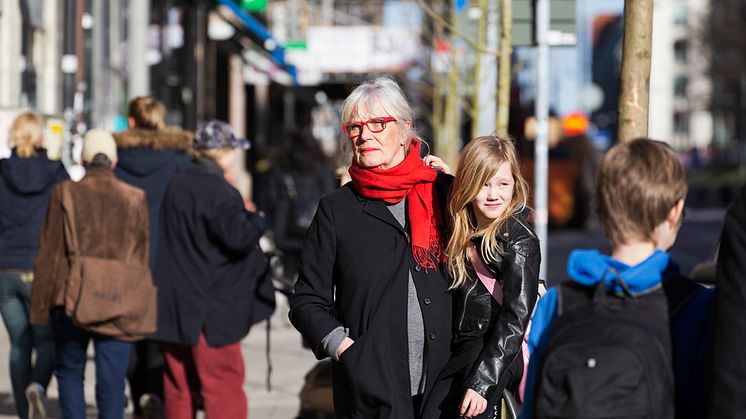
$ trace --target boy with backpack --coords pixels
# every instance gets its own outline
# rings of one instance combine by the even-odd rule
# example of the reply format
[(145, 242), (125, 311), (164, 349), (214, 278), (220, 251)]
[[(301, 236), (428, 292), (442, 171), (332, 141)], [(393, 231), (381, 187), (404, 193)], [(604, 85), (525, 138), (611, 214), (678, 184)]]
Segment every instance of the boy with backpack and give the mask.
[(528, 343), (531, 353), (522, 418), (569, 417), (617, 417), (674, 418), (674, 378), (668, 303), (662, 284), (672, 264), (667, 251), (674, 243), (683, 219), (684, 202), (687, 191), (686, 175), (673, 150), (664, 143), (640, 138), (629, 143), (616, 145), (607, 152), (598, 170), (595, 209), (612, 247), (611, 255), (605, 255), (596, 250), (573, 250), (568, 261), (569, 281), (548, 291), (538, 304), (533, 319)]

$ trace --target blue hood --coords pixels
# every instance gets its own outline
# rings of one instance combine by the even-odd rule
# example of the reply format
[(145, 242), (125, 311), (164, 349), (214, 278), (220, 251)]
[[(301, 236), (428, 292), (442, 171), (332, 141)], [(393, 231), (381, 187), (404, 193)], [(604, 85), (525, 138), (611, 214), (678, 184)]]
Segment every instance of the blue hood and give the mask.
[(595, 250), (573, 250), (569, 256), (567, 266), (568, 274), (572, 281), (583, 285), (590, 286), (596, 284), (605, 277), (607, 288), (611, 289), (613, 287), (615, 291), (622, 291), (617, 279), (617, 275), (625, 282), (633, 294), (647, 291), (660, 285), (664, 272), (669, 264), (670, 257), (668, 253), (657, 250), (649, 257), (635, 266), (629, 266)]

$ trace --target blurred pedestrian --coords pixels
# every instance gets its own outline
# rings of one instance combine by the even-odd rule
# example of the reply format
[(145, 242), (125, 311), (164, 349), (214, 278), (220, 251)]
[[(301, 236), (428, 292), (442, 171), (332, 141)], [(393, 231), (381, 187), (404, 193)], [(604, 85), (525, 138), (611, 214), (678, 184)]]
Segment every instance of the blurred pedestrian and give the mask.
[(492, 136), (473, 139), (462, 151), (452, 189), (449, 208), (452, 218), (452, 231), (448, 246), (448, 266), (454, 293), (455, 314), (453, 355), (441, 373), (432, 395), (440, 399), (449, 396), (445, 403), (427, 405), (433, 410), (424, 413), (424, 417), (450, 419), (462, 416), (469, 418), (492, 418), (501, 408), (502, 391), (506, 388), (518, 396), (518, 387), (523, 372), (522, 343), (537, 296), (539, 281), (539, 265), (541, 258), (538, 239), (521, 213), (527, 208), (528, 185), (521, 175), (515, 148), (511, 141)]
[[(114, 138), (107, 132), (93, 128), (84, 135), (82, 155), (86, 171), (85, 177), (78, 183), (66, 180), (53, 190), (45, 223), (43, 228), (32, 293), (31, 322), (45, 323), (51, 311), (56, 347), (56, 374), (62, 418), (70, 419), (86, 419), (83, 378), (87, 359), (87, 348), (90, 341), (94, 343), (96, 374), (96, 402), (99, 419), (121, 419), (124, 413), (125, 401), (125, 376), (132, 344), (124, 338), (116, 338), (94, 332), (105, 328), (116, 329), (116, 318), (83, 324), (79, 315), (83, 309), (90, 313), (104, 312), (124, 299), (115, 298), (104, 307), (100, 301), (81, 300), (95, 283), (86, 279), (114, 283), (114, 276), (122, 277), (111, 269), (115, 267), (120, 274), (131, 268), (133, 277), (127, 278), (134, 291), (142, 280), (150, 282), (149, 274), (144, 279), (141, 273), (147, 274), (148, 242), (148, 228), (147, 209), (144, 192), (117, 179), (112, 170), (118, 160)], [(68, 292), (71, 287), (80, 286), (80, 292)], [(106, 294), (115, 292), (108, 286)]]
[(304, 238), (314, 216), (320, 199), (336, 189), (336, 180), (318, 141), (308, 128), (304, 130), (291, 130), (285, 133), (272, 159), (272, 166), (268, 172), (262, 176), (263, 180), (255, 189), (257, 206), (267, 215), (268, 228), (273, 234), (276, 246), (282, 255), (284, 276), (289, 289), (291, 291), (297, 274), (297, 267)]
[[(171, 178), (188, 166), (190, 160), (189, 153), (192, 142), (193, 133), (165, 125), (165, 108), (161, 102), (153, 98), (143, 96), (132, 99), (129, 104), (128, 118), (129, 130), (114, 134), (117, 145), (119, 160), (114, 171), (118, 178), (145, 191), (148, 207), (148, 217), (151, 221), (149, 230), (150, 244), (149, 267), (154, 271), (158, 241), (158, 223), (160, 209), (166, 187)], [(162, 377), (164, 362), (161, 343), (147, 339), (134, 344), (128, 375), (131, 397), (134, 408), (133, 414), (136, 419), (144, 416), (148, 419), (159, 416), (162, 409), (163, 385)]]
[(61, 162), (48, 160), (44, 144), (43, 120), (37, 113), (23, 112), (13, 121), (9, 135), (13, 152), (9, 158), (0, 160), (0, 265), (0, 312), (10, 339), (10, 369), (12, 389), (17, 415), (22, 419), (44, 417), (45, 392), (52, 374), (54, 359), (54, 343), (49, 322), (34, 327), (28, 322), (34, 264), (36, 260), (40, 234), (52, 188), (58, 183), (69, 178)]
[[(266, 260), (258, 247), (258, 241), (265, 229), (265, 220), (257, 214), (246, 210), (239, 192), (225, 180), (224, 174), (235, 156), (235, 149), (248, 148), (248, 140), (236, 138), (230, 126), (223, 121), (211, 120), (199, 126), (194, 137), (194, 157), (189, 167), (172, 177), (165, 192), (160, 216), (158, 253), (154, 278), (158, 287), (158, 329), (153, 338), (164, 342), (165, 363), (164, 378), (164, 410), (166, 419), (192, 419), (195, 413), (196, 395), (200, 396), (208, 419), (238, 419), (247, 417), (247, 399), (243, 390), (244, 378), (244, 364), (240, 344), (254, 322), (269, 317), (274, 306), (272, 283), (264, 280), (267, 268)], [(264, 296), (263, 300), (257, 299), (257, 294)]]
[(451, 303), (445, 269), (444, 212), (451, 178), (426, 165), (420, 155), (421, 141), (413, 127), (413, 112), (398, 84), (387, 76), (358, 86), (345, 100), (342, 111), (343, 130), (353, 154), (349, 170), (352, 181), (321, 200), (303, 246), (295, 292), (291, 300), (290, 320), (301, 333), (319, 359), (331, 356), (334, 405), (337, 417), (396, 418), (421, 418), (422, 401), (427, 398), (440, 371), (448, 358), (451, 334)]
[(531, 354), (525, 391), (525, 402), (521, 418), (545, 418), (563, 416), (591, 418), (608, 417), (639, 417), (674, 418), (675, 389), (668, 298), (661, 285), (672, 262), (667, 250), (673, 245), (683, 221), (683, 211), (687, 190), (686, 175), (673, 150), (664, 143), (647, 139), (639, 139), (610, 148), (601, 162), (597, 179), (595, 209), (612, 247), (611, 255), (606, 255), (597, 250), (573, 250), (567, 262), (569, 281), (550, 289), (539, 302), (532, 320), (528, 343)]

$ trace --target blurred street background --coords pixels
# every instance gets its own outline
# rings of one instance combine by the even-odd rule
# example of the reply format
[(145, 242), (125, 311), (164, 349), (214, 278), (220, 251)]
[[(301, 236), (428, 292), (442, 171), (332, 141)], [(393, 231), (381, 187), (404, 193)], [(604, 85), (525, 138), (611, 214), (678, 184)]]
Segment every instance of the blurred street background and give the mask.
[[(380, 74), (391, 74), (402, 85), (418, 115), (414, 125), (433, 150), (454, 168), (459, 150), (471, 138), (496, 132), (497, 94), (506, 93), (507, 131), (519, 147), (525, 175), (533, 187), (538, 100), (545, 96), (549, 106), (547, 216), (548, 226), (546, 278), (550, 284), (565, 279), (565, 260), (572, 247), (608, 247), (592, 211), (595, 168), (604, 151), (616, 142), (625, 0), (550, 0), (547, 45), (549, 49), (548, 89), (540, 89), (537, 80), (539, 61), (536, 32), (537, 0), (513, 0), (508, 92), (498, 92), (498, 40), (500, 9), (494, 0), (0, 0), (0, 158), (10, 155), (7, 135), (12, 119), (22, 110), (32, 108), (45, 116), (48, 155), (63, 162), (75, 180), (83, 176), (80, 160), (81, 137), (91, 127), (117, 132), (127, 128), (127, 103), (136, 96), (151, 95), (166, 104), (168, 124), (191, 130), (207, 119), (227, 120), (238, 134), (252, 143), (229, 176), (242, 195), (261, 209), (272, 208), (273, 174), (299, 134), (312, 138), (340, 179), (346, 162), (339, 157), (341, 102), (356, 84)], [(746, 4), (741, 0), (649, 0), (653, 5), (652, 57), (648, 133), (651, 138), (667, 142), (676, 150), (690, 177), (686, 221), (672, 253), (686, 274), (710, 260), (717, 245), (725, 210), (746, 179)], [(292, 419), (298, 412), (303, 376), (317, 362), (287, 321), (286, 298), (278, 295), (279, 306), (271, 323), (272, 391), (266, 391), (266, 324), (257, 324), (242, 344), (247, 370), (246, 389), (252, 417)], [(0, 418), (14, 417), (7, 362), (9, 346), (4, 331), (0, 331)], [(95, 417), (92, 363), (87, 370), (86, 391), (90, 417)], [(58, 417), (56, 385), (53, 379), (50, 395), (51, 417)], [(292, 258), (285, 262), (285, 278), (292, 282)], [(706, 268), (697, 271), (699, 281), (712, 280)], [(305, 189), (280, 183), (297, 194)]]

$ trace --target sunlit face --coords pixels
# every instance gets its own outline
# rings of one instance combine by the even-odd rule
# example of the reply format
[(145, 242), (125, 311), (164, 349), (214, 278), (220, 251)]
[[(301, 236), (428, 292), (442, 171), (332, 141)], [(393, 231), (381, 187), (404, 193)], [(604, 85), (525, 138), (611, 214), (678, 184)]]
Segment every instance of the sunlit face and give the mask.
[(494, 176), (483, 185), (476, 197), (472, 202), (472, 207), (477, 221), (477, 225), (480, 229), (486, 227), (505, 212), (513, 197), (515, 182), (511, 172), (509, 162), (503, 162)]
[[(360, 167), (369, 169), (373, 168), (388, 169), (397, 165), (404, 160), (409, 143), (408, 139), (404, 138), (402, 131), (394, 120), (386, 122), (382, 119), (390, 116), (377, 106), (372, 109), (359, 108), (358, 113), (354, 114), (350, 123), (361, 122), (367, 122), (367, 124), (361, 124), (353, 130), (353, 136), (349, 138), (352, 146), (355, 160)], [(373, 132), (371, 128), (376, 131), (380, 130), (380, 132)], [(408, 127), (410, 122), (406, 121)]]

